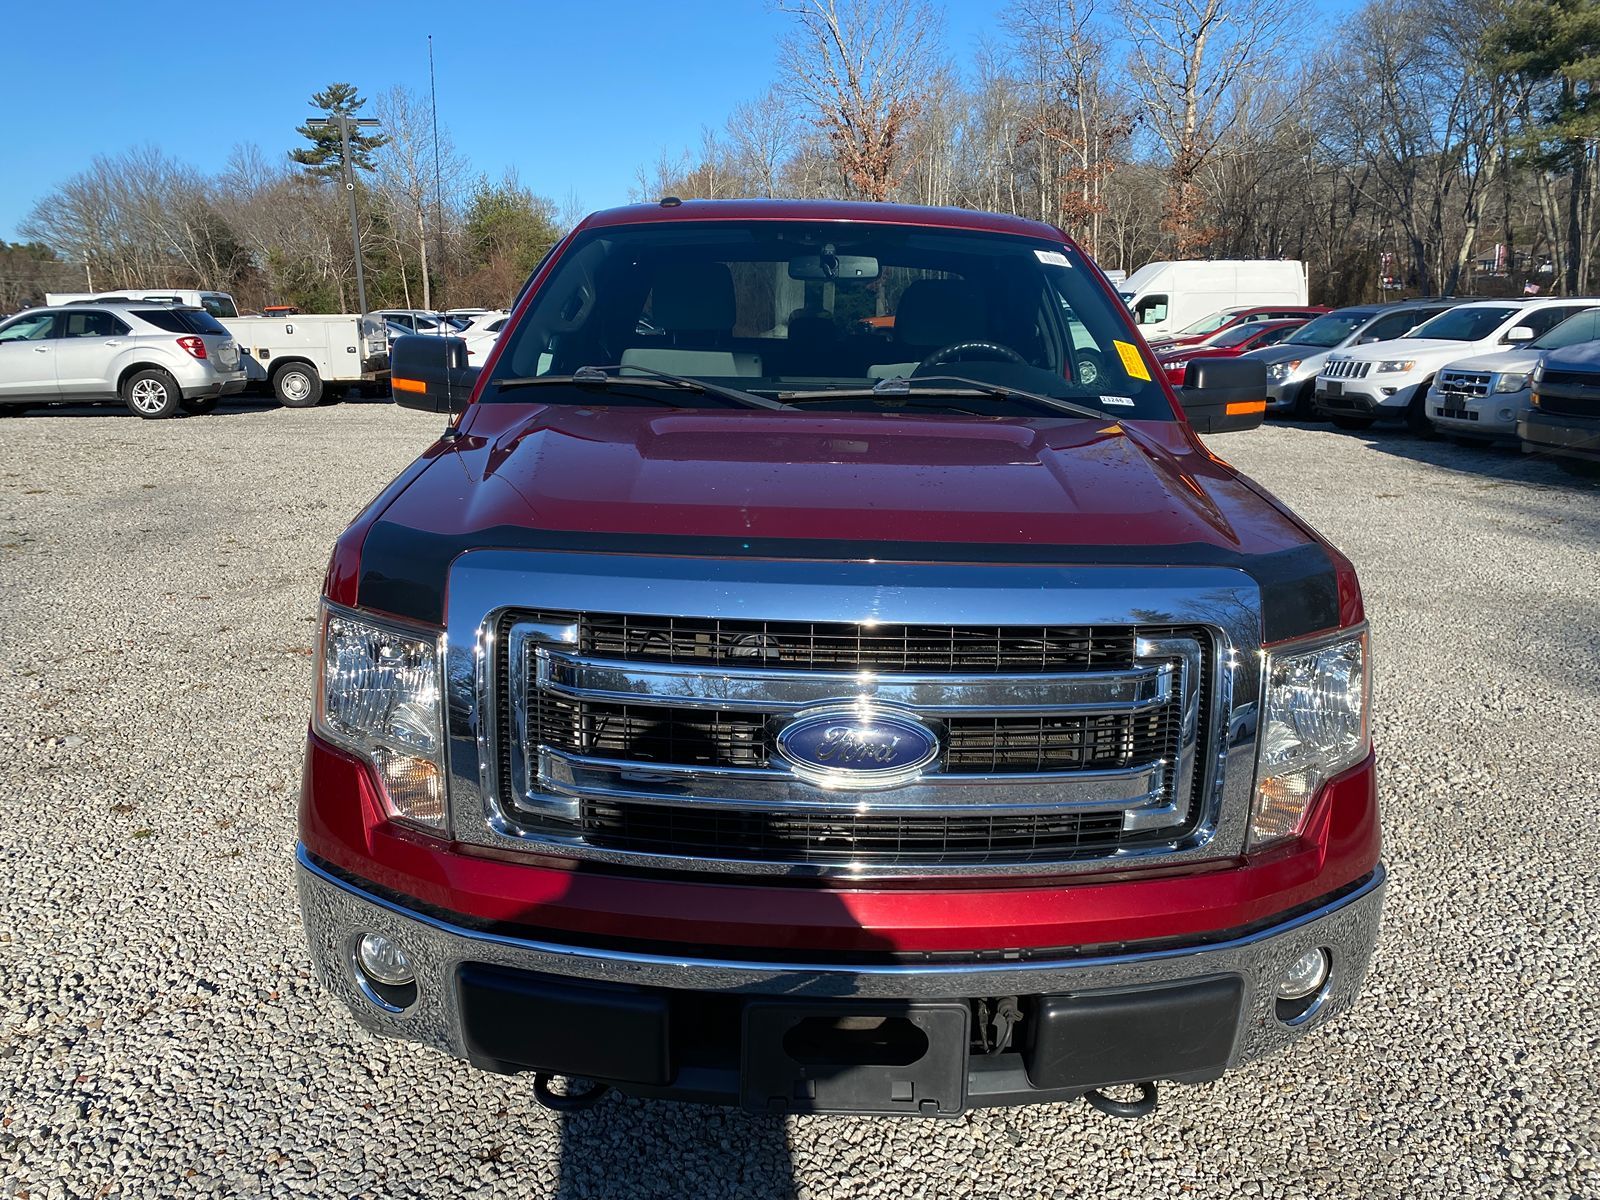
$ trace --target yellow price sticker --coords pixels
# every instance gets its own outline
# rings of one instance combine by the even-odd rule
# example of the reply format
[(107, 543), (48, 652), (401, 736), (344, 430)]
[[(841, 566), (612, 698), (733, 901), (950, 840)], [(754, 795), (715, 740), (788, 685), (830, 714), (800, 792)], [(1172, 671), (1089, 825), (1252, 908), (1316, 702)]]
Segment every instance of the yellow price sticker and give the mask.
[(1114, 344), (1118, 352), (1125, 372), (1131, 377), (1150, 382), (1151, 377), (1145, 364), (1135, 345), (1117, 339)]

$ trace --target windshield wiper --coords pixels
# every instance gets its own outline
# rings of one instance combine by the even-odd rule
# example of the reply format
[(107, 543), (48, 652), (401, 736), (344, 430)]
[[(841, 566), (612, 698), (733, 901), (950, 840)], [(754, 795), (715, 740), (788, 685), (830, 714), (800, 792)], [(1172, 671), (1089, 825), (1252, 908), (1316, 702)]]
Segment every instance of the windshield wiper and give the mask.
[(824, 390), (778, 393), (788, 403), (817, 400), (916, 395), (913, 385), (932, 384), (958, 384), (959, 388), (940, 387), (933, 392), (954, 396), (975, 394), (997, 398), (1025, 400), (1056, 411), (1096, 420), (1104, 419), (1109, 415), (1101, 410), (1044, 394), (955, 375), (932, 375), (907, 378), (884, 379), (870, 389)]
[[(548, 375), (502, 379), (491, 381), (502, 391), (556, 384), (608, 387), (613, 384), (661, 387), (699, 392), (744, 407), (774, 410), (789, 410), (790, 405), (741, 390), (631, 364), (584, 365), (570, 375)], [(610, 373), (628, 371), (626, 375)]]

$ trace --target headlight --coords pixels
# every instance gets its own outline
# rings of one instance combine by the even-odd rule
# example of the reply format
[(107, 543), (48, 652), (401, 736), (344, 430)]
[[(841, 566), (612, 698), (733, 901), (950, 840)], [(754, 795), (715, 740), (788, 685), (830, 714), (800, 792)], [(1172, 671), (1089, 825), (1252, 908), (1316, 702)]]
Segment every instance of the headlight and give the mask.
[(1378, 362), (1376, 369), (1378, 373), (1404, 372), (1412, 370), (1416, 364), (1416, 360), (1386, 360)]
[(1513, 393), (1522, 391), (1530, 385), (1530, 373), (1503, 373), (1498, 376), (1494, 388), (1495, 393)]
[(1299, 834), (1309, 808), (1323, 782), (1361, 761), (1370, 749), (1370, 636), (1364, 632), (1304, 649), (1291, 648), (1269, 652), (1258, 770), (1258, 785), (1250, 836), (1251, 850)]
[(1292, 362), (1280, 362), (1271, 364), (1267, 369), (1267, 378), (1270, 383), (1280, 383), (1286, 380), (1293, 369), (1298, 366), (1298, 361)]
[(320, 736), (372, 763), (383, 784), (385, 802), (392, 817), (441, 831), (445, 825), (438, 639), (357, 618), (341, 610), (325, 608), (314, 711), (314, 728)]

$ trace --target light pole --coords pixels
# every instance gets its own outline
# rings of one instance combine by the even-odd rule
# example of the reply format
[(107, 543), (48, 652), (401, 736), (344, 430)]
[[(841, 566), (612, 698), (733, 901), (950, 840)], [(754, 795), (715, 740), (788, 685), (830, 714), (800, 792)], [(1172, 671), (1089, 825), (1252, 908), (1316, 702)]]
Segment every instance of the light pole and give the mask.
[(312, 128), (337, 127), (341, 142), (341, 169), (348, 200), (352, 230), (358, 299), (361, 314), (365, 316), (368, 310), (354, 178), (350, 162), (350, 127), (376, 127), (380, 123), (377, 119), (351, 117), (343, 113), (324, 118), (311, 118), (305, 123)]

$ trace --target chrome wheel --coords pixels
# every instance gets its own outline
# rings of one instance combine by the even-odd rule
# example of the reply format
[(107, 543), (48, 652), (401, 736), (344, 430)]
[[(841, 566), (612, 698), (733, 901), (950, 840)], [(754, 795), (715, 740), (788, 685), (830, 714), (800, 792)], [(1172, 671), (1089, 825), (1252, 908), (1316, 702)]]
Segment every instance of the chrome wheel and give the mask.
[(168, 403), (168, 394), (166, 386), (159, 379), (143, 378), (136, 381), (130, 390), (130, 402), (140, 413), (159, 414)]

